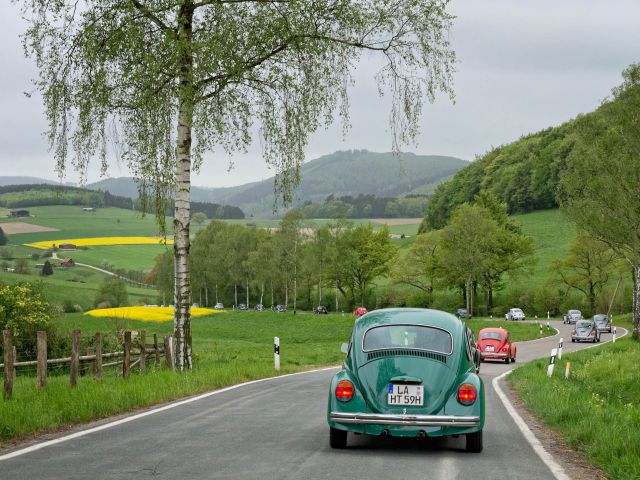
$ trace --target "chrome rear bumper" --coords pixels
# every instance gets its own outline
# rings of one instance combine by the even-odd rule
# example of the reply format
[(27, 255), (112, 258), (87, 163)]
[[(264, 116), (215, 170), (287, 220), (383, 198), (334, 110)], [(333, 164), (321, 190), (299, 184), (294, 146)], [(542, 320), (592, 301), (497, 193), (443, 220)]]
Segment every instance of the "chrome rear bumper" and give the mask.
[(350, 424), (366, 424), (387, 425), (410, 426), (423, 426), (444, 427), (448, 426), (463, 427), (475, 427), (480, 425), (480, 416), (431, 415), (390, 414), (350, 413), (345, 413), (331, 412), (330, 416), (330, 420), (337, 423)]

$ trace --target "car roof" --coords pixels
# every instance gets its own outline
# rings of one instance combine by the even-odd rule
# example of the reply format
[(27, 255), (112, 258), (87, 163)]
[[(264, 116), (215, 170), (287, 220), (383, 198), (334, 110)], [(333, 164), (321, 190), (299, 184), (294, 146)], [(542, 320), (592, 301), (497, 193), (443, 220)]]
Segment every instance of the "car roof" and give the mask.
[(452, 333), (455, 333), (463, 330), (464, 323), (455, 316), (449, 313), (442, 311), (430, 309), (414, 308), (390, 308), (371, 311), (356, 320), (355, 324), (357, 329), (365, 330), (374, 326), (401, 324), (410, 324), (434, 326), (447, 330)]
[(500, 333), (507, 336), (508, 332), (506, 329), (498, 327), (489, 327), (487, 328), (481, 329), (478, 334), (479, 335), (485, 332), (490, 333), (488, 332)]

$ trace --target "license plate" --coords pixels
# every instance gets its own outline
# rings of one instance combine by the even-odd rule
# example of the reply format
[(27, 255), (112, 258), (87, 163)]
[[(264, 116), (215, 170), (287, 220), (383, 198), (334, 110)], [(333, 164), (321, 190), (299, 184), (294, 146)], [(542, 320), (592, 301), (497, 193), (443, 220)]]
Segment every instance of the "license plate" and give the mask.
[(489, 351), (493, 352), (495, 347), (490, 345), (485, 347), (485, 351)]
[(388, 405), (399, 405), (422, 406), (424, 403), (424, 389), (422, 385), (389, 384), (388, 393)]

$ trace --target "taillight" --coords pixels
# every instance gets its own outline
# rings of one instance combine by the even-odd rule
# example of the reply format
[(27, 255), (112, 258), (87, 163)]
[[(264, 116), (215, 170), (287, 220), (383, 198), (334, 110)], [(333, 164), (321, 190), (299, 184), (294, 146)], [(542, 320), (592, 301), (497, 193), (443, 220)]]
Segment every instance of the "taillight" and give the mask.
[(576, 335), (576, 330), (573, 330), (572, 335)]
[(595, 331), (592, 330), (590, 333), (590, 336), (595, 336)]
[(351, 381), (346, 380), (342, 380), (337, 384), (335, 392), (336, 397), (339, 401), (346, 402), (353, 398), (354, 391), (354, 387)]
[(464, 384), (459, 387), (458, 394), (458, 400), (461, 404), (466, 405), (472, 405), (476, 401), (477, 395), (476, 388), (471, 384)]

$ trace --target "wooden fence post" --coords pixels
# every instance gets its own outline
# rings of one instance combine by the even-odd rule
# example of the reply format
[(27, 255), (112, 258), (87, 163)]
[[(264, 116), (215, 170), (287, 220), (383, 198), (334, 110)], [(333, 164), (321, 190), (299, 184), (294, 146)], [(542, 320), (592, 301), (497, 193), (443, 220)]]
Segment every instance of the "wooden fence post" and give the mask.
[(173, 339), (172, 335), (165, 335), (164, 340), (165, 358), (167, 366), (169, 369), (173, 370), (174, 366), (173, 361)]
[(139, 362), (140, 374), (144, 374), (146, 366), (146, 331), (140, 331), (139, 334), (140, 353)]
[(94, 377), (97, 381), (101, 381), (102, 371), (102, 354), (103, 342), (102, 335), (99, 331), (95, 335), (95, 353), (96, 357), (94, 363)]
[(157, 335), (155, 332), (153, 335), (154, 348), (155, 354), (155, 362), (156, 368), (160, 368), (160, 354)]
[(14, 360), (13, 356), (14, 352), (12, 341), (12, 330), (4, 330), (3, 335), (4, 368), (4, 397), (6, 401), (12, 397), (13, 382)]
[(14, 382), (15, 382), (17, 374), (15, 365), (17, 358), (17, 352), (15, 344), (13, 347), (13, 362), (14, 364), (12, 370), (12, 377)]
[(42, 389), (46, 386), (47, 382), (47, 335), (45, 331), (38, 331), (37, 334), (37, 388)]
[(70, 382), (71, 386), (76, 386), (77, 382), (79, 366), (79, 354), (80, 334), (80, 330), (74, 330), (72, 334), (71, 356), (70, 373)]
[(131, 331), (125, 331), (124, 336), (124, 349), (123, 372), (123, 377), (128, 378), (130, 374), (131, 366), (131, 359), (130, 355), (131, 351)]

